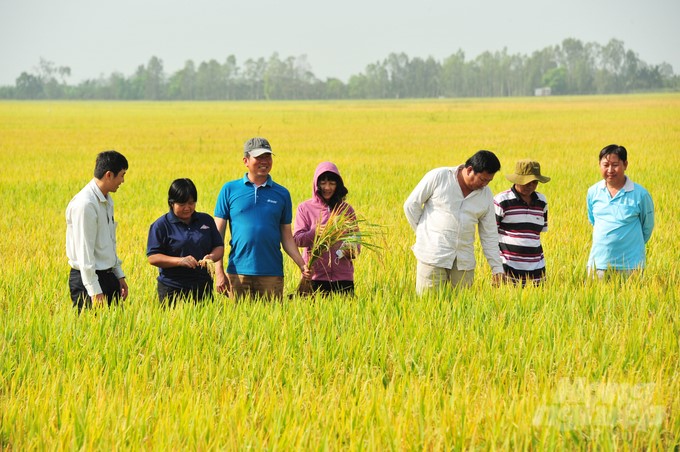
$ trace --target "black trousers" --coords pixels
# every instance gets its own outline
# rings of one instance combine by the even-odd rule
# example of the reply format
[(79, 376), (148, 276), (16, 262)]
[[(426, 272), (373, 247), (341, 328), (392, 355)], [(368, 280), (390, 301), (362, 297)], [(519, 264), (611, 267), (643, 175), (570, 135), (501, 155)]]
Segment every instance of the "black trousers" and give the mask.
[(349, 295), (354, 295), (354, 281), (331, 281), (311, 280), (313, 290), (320, 293), (329, 295), (335, 293)]
[(196, 302), (213, 299), (213, 285), (212, 280), (204, 284), (187, 288), (176, 288), (168, 286), (160, 282), (157, 282), (157, 290), (159, 299), (162, 305), (172, 307), (176, 304), (177, 300), (192, 300)]
[[(92, 299), (88, 294), (82, 280), (81, 274), (79, 270), (71, 269), (69, 277), (69, 286), (71, 298), (73, 306), (77, 308), (79, 313), (83, 308), (88, 309), (92, 308)], [(111, 270), (104, 270), (102, 271), (96, 271), (102, 291), (106, 298), (108, 305), (117, 304), (121, 295), (120, 281)]]

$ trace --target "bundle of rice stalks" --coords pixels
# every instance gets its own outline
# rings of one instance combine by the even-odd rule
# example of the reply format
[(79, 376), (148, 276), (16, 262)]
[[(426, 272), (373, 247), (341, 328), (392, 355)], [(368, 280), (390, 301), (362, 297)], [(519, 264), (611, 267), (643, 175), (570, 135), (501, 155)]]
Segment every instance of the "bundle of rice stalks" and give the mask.
[[(332, 211), (326, 223), (322, 225), (320, 218), (317, 223), (317, 227), (313, 244), (309, 251), (310, 258), (307, 264), (311, 271), (313, 266), (324, 254), (328, 253), (335, 244), (342, 243), (341, 250), (348, 250), (351, 256), (359, 248), (376, 251), (383, 248), (375, 242), (384, 235), (379, 225), (369, 223), (362, 219), (357, 218), (355, 214), (350, 214), (343, 203)], [(296, 292), (301, 295), (308, 295), (313, 293), (311, 281), (302, 278)], [(330, 261), (334, 256), (330, 253), (326, 256)]]
[(203, 268), (206, 268), (210, 276), (214, 279), (215, 271), (215, 262), (210, 259), (202, 259), (198, 261), (199, 266)]

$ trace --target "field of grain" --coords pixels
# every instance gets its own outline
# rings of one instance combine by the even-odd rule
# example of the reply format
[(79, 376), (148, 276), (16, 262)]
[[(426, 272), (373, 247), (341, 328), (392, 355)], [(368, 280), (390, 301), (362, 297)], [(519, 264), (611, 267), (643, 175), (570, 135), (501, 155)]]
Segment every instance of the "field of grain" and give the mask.
[[(444, 450), (469, 448), (532, 449), (594, 448), (673, 449), (680, 445), (680, 329), (678, 245), (680, 207), (672, 200), (680, 191), (680, 95), (358, 102), (156, 103), (0, 102), (0, 238), (0, 450), (113, 449)], [(268, 137), (275, 153), (272, 177), (291, 190), (294, 206), (311, 195), (312, 171), (321, 160), (338, 164), (349, 190), (348, 200), (367, 220), (382, 225), (386, 231), (383, 253), (365, 253), (356, 261), (356, 299), (291, 299), (277, 305), (255, 301), (236, 304), (220, 296), (208, 305), (159, 309), (155, 289), (156, 269), (147, 263), (145, 254), (148, 226), (167, 210), (167, 189), (173, 178), (190, 177), (200, 193), (196, 210), (212, 213), (222, 183), (243, 176), (242, 144), (254, 135)], [(495, 151), (504, 167), (490, 185), (494, 194), (511, 186), (502, 174), (513, 171), (516, 159), (532, 157), (553, 181), (538, 188), (549, 200), (549, 231), (543, 237), (549, 281), (541, 288), (490, 287), (490, 269), (479, 253), (476, 280), (472, 289), (439, 291), (418, 299), (414, 293), (415, 261), (410, 250), (415, 238), (404, 217), (401, 204), (422, 176), (433, 167), (458, 165), (480, 148)], [(69, 200), (92, 176), (95, 154), (109, 148), (122, 152), (131, 163), (124, 183), (114, 195), (120, 252), (131, 295), (122, 308), (75, 314), (68, 298), (64, 211)], [(629, 148), (628, 176), (650, 190), (656, 206), (656, 227), (647, 249), (648, 265), (644, 278), (596, 284), (585, 280), (591, 230), (585, 211), (586, 189), (598, 180), (597, 155), (603, 145), (619, 143)], [(293, 292), (299, 279), (296, 267), (286, 259), (286, 292)]]

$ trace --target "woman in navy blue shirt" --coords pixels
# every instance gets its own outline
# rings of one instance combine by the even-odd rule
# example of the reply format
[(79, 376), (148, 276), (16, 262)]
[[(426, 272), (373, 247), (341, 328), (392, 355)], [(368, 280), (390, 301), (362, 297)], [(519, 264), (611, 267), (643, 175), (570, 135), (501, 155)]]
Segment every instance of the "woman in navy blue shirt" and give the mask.
[(157, 288), (160, 301), (164, 304), (174, 305), (177, 298), (192, 298), (195, 302), (213, 298), (213, 280), (207, 264), (222, 259), (224, 251), (224, 243), (212, 217), (206, 213), (196, 212), (197, 190), (193, 182), (187, 178), (173, 180), (168, 193), (169, 212), (157, 219), (150, 227), (147, 245), (147, 256), (149, 264), (159, 267), (159, 272)]

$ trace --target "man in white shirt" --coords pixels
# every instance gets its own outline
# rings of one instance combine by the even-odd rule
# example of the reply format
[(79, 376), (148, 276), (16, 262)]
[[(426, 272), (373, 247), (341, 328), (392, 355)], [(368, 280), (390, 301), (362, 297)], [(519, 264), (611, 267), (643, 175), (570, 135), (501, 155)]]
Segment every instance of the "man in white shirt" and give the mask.
[(97, 155), (93, 179), (70, 201), (66, 210), (66, 251), (71, 269), (69, 280), (69, 287), (73, 306), (78, 308), (79, 313), (83, 308), (103, 306), (105, 301), (110, 305), (128, 297), (128, 287), (121, 266), (121, 262), (116, 253), (116, 225), (113, 210), (113, 200), (109, 193), (114, 193), (123, 182), (128, 166), (127, 158), (115, 151), (106, 151)]
[(468, 286), (473, 284), (475, 263), (474, 248), (475, 225), (477, 225), (483, 252), (492, 270), (494, 284), (500, 283), (505, 276), (499, 251), (499, 242), (492, 193), (487, 186), (501, 167), (499, 160), (492, 152), (483, 150), (476, 153), (461, 166), (439, 168), (429, 171), (418, 184), (404, 203), (404, 209), (407, 220), (416, 234), (416, 242), (412, 249), (417, 260), (416, 291), (420, 296), (427, 290), (445, 284)]

